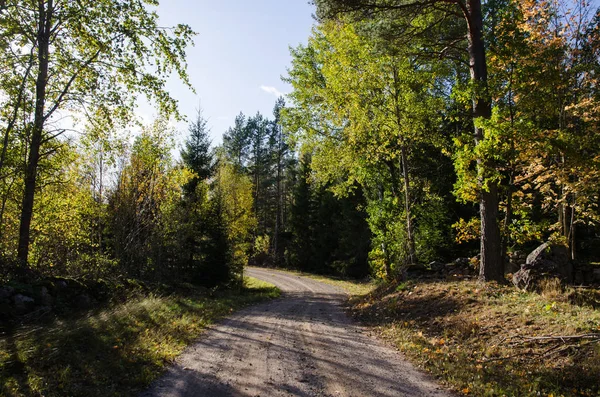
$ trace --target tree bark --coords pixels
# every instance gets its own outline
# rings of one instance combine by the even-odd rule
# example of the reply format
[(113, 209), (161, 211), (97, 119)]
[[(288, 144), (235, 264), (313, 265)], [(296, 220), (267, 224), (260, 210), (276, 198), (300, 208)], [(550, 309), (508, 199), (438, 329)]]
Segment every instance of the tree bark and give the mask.
[(575, 227), (576, 229), (575, 222), (575, 209), (573, 206), (571, 209), (570, 231), (569, 241), (571, 260), (576, 260), (576, 246)]
[(510, 238), (510, 223), (512, 222), (513, 214), (513, 207), (512, 203), (513, 195), (513, 179), (511, 175), (507, 191), (506, 211), (505, 212), (504, 227), (502, 244), (501, 253), (502, 260), (504, 261), (504, 271), (505, 273), (509, 271), (510, 263), (509, 259), (507, 261), (508, 246)]
[[(381, 242), (381, 246), (382, 252), (384, 256), (384, 262), (386, 277), (389, 280), (391, 280), (393, 275), (392, 272), (392, 264), (390, 260), (387, 245), (384, 238), (384, 241)], [(378, 191), (378, 198), (380, 202), (382, 202), (384, 196), (383, 191), (383, 187), (379, 184)]]
[[(564, 225), (563, 228), (564, 237), (566, 238), (569, 253), (571, 260), (576, 260), (575, 239), (575, 198), (572, 194), (568, 194), (565, 198), (565, 202), (562, 207), (563, 209), (563, 220)], [(569, 199), (572, 197), (573, 205), (569, 205)]]
[(401, 151), (401, 160), (405, 197), (405, 208), (406, 218), (407, 238), (408, 248), (409, 264), (415, 264), (416, 262), (415, 241), (413, 231), (412, 216), (411, 205), (410, 184), (408, 168), (408, 164), (407, 151), (405, 146), (402, 146)]
[[(400, 169), (402, 174), (404, 186), (404, 194), (406, 221), (408, 260), (411, 265), (416, 263), (415, 244), (413, 229), (411, 207), (410, 184), (408, 168), (408, 158), (406, 146), (401, 138), (400, 165)], [(399, 100), (400, 94), (398, 70), (394, 64), (393, 70), (394, 86), (395, 116), (399, 134), (401, 137), (402, 125), (402, 120)]]
[[(501, 253), (501, 238), (497, 220), (499, 203), (497, 183), (484, 180), (488, 169), (493, 168), (493, 163), (486, 159), (478, 159), (478, 166), (482, 180), (479, 181), (481, 190), (480, 201), (481, 233), (481, 260), (479, 277), (480, 281), (493, 281), (504, 282), (503, 265)], [(468, 29), (468, 49), (471, 79), (474, 84), (475, 92), (473, 96), (473, 119), (482, 118), (490, 119), (491, 115), (491, 102), (487, 88), (487, 70), (485, 46), (483, 36), (483, 18), (480, 0), (468, 0), (466, 6)], [(475, 126), (474, 131), (475, 145), (479, 144), (485, 139), (483, 129)]]
[(512, 88), (514, 71), (511, 66), (509, 82), (509, 89), (508, 93), (509, 97), (509, 107), (511, 131), (510, 143), (511, 147), (511, 154), (509, 163), (506, 206), (505, 215), (503, 228), (502, 239), (501, 257), (504, 262), (504, 270), (505, 274), (512, 271), (510, 261), (508, 257), (508, 247), (510, 243), (510, 224), (512, 223), (513, 215), (513, 193), (515, 189), (514, 178), (516, 171), (514, 162), (515, 152), (516, 152), (515, 145), (514, 127), (515, 121), (515, 106), (513, 98), (513, 92)]
[(22, 203), (22, 207), (20, 220), (19, 239), (17, 257), (23, 269), (28, 269), (28, 263), (30, 236), (37, 177), (37, 171), (40, 155), (40, 148), (42, 143), (45, 118), (46, 89), (47, 85), (49, 61), (49, 43), (53, 10), (53, 0), (48, 0), (47, 7), (42, 0), (38, 0), (38, 10), (39, 16), (37, 37), (38, 51), (38, 70), (36, 82), (36, 99), (34, 121), (31, 133), (31, 139), (27, 164), (25, 174), (25, 186)]
[(276, 217), (274, 239), (274, 244), (275, 262), (276, 266), (281, 266), (283, 261), (283, 247), (281, 243), (282, 223), (282, 188), (281, 184), (282, 176), (282, 159), (283, 151), (282, 132), (280, 126), (275, 126), (278, 128), (277, 137), (278, 142), (277, 165), (277, 178), (276, 182), (277, 186), (276, 201)]

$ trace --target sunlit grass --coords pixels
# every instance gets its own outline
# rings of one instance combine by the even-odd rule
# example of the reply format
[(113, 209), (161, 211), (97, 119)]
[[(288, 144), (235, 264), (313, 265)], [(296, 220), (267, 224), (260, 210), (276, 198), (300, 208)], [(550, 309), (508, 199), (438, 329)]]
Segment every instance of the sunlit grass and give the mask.
[[(352, 299), (354, 315), (375, 327), (418, 365), (423, 367), (461, 393), (478, 396), (600, 396), (600, 339), (535, 340), (540, 336), (600, 335), (600, 311), (585, 303), (571, 290), (559, 292), (555, 290), (543, 295), (520, 292), (511, 287), (489, 285), (485, 286), (473, 281), (451, 282), (438, 281), (425, 283), (412, 282), (380, 289), (369, 296)], [(596, 305), (591, 297), (584, 301)]]
[(152, 295), (135, 298), (111, 308), (90, 313), (77, 319), (58, 321), (48, 325), (22, 327), (0, 338), (0, 394), (10, 396), (34, 395), (55, 396), (132, 396), (146, 386), (193, 341), (197, 339), (205, 328), (216, 320), (244, 306), (263, 300), (279, 296), (279, 290), (267, 283), (247, 277), (245, 289), (240, 292), (228, 291), (209, 296), (205, 293), (178, 294), (167, 296)]
[(315, 280), (338, 287), (344, 290), (349, 294), (354, 295), (365, 295), (372, 291), (376, 287), (376, 283), (372, 281), (366, 281), (346, 280), (317, 275), (309, 275), (309, 277)]
[(299, 271), (284, 269), (277, 269), (280, 271), (310, 278), (314, 280), (338, 287), (351, 295), (365, 295), (374, 290), (377, 285), (373, 280), (359, 280), (343, 279), (330, 276), (318, 275)]

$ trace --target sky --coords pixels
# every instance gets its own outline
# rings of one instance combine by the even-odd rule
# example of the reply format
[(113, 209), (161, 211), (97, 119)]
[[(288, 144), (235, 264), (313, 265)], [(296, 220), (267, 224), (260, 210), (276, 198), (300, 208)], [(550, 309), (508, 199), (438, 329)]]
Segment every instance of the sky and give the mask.
[[(188, 48), (187, 62), (190, 80), (197, 93), (192, 92), (175, 78), (170, 80), (168, 88), (173, 97), (179, 101), (180, 111), (190, 119), (195, 117), (197, 108), (201, 107), (211, 129), (211, 137), (214, 144), (219, 144), (223, 133), (233, 124), (235, 116), (241, 112), (247, 115), (253, 115), (258, 111), (270, 117), (278, 95), (289, 93), (292, 88), (280, 80), (292, 60), (288, 48), (307, 43), (314, 21), (312, 17), (314, 6), (309, 5), (307, 0), (162, 0), (158, 9), (162, 26), (172, 26), (178, 23), (188, 24), (198, 34), (194, 39), (195, 46)], [(143, 117), (151, 120), (157, 113), (145, 103), (140, 108)], [(187, 133), (186, 123), (176, 125), (183, 139)]]

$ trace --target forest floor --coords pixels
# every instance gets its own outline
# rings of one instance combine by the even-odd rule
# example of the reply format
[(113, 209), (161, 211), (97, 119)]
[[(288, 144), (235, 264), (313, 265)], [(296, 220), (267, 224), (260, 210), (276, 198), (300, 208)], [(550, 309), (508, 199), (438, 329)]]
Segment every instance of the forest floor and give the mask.
[(357, 319), (370, 326), (381, 336), (407, 355), (412, 362), (426, 370), (457, 391), (465, 395), (486, 396), (600, 396), (600, 291), (589, 289), (561, 289), (559, 284), (548, 282), (541, 294), (521, 292), (509, 286), (484, 285), (468, 280), (422, 280), (381, 286), (367, 295), (352, 297), (349, 301), (349, 309)]
[(255, 279), (247, 278), (245, 290), (209, 293), (204, 289), (189, 286), (185, 289), (167, 294), (144, 293), (108, 307), (56, 319), (36, 322), (0, 331), (0, 396), (132, 396), (153, 381), (163, 370), (170, 363), (212, 323), (242, 307), (279, 296), (279, 290), (272, 285)]
[(282, 298), (239, 311), (213, 327), (195, 344), (191, 346), (177, 360), (175, 365), (142, 396), (147, 397), (170, 396), (209, 396), (214, 397), (287, 396), (418, 397), (447, 397), (452, 395), (424, 373), (416, 369), (395, 349), (374, 337), (371, 329), (359, 326), (344, 311), (343, 304), (349, 295), (341, 288), (306, 277), (276, 270), (251, 268), (247, 270), (248, 275), (270, 282), (282, 290)]

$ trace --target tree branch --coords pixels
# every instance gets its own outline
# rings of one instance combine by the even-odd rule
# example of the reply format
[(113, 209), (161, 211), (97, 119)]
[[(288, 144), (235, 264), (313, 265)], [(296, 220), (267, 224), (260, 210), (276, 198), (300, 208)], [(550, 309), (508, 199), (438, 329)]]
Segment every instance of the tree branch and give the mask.
[(44, 120), (47, 120), (58, 108), (61, 104), (65, 96), (67, 95), (70, 88), (80, 73), (92, 63), (93, 63), (100, 54), (102, 49), (100, 47), (94, 55), (87, 60), (71, 77), (55, 102), (52, 108), (48, 111), (44, 117)]
[(16, 123), (19, 109), (23, 100), (25, 89), (26, 83), (34, 63), (34, 57), (33, 55), (34, 47), (31, 48), (29, 64), (23, 77), (17, 100), (14, 106), (14, 111), (12, 116), (5, 130), (2, 152), (0, 156), (0, 170), (3, 168), (6, 156), (8, 143), (10, 134)]

